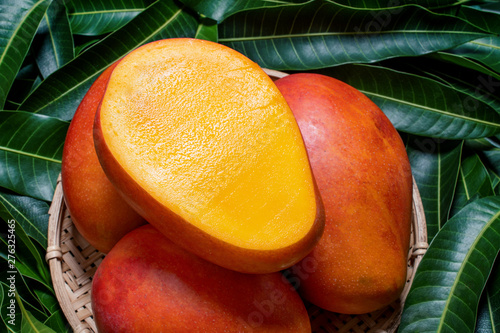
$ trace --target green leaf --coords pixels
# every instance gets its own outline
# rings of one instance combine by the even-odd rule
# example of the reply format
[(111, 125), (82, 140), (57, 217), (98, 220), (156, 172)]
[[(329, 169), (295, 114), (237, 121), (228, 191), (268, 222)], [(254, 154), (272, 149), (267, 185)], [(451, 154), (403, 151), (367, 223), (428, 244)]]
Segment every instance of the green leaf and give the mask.
[(235, 13), (251, 9), (289, 5), (308, 2), (309, 0), (282, 1), (250, 0), (218, 0), (210, 1), (188, 0), (180, 0), (185, 4), (203, 16), (210, 18), (220, 23), (226, 18)]
[(411, 166), (413, 175), (418, 187), (424, 209), (426, 221), (428, 240), (431, 241), (437, 233), (447, 221), (451, 205), (459, 171), (461, 157), (462, 153), (463, 141), (454, 141), (408, 135), (403, 136)]
[(500, 197), (489, 197), (477, 200), (468, 205), (446, 223), (432, 241), (418, 268), (405, 303), (399, 331), (403, 333), (408, 332), (473, 332), (476, 318), (478, 304), (481, 294), (494, 263), (495, 258), (500, 249)]
[(455, 90), (434, 80), (412, 74), (399, 72), (391, 69), (369, 65), (351, 64), (318, 71), (324, 74), (332, 76), (358, 89), (375, 102), (389, 118), (396, 128), (401, 131), (424, 136), (448, 139), (460, 139), (485, 137), (497, 134), (500, 130), (500, 115), (490, 106), (468, 95)]
[[(496, 79), (500, 79), (500, 74), (496, 73), (495, 71), (485, 67), (470, 59), (465, 55), (458, 54), (452, 53), (448, 53), (448, 50), (444, 52), (438, 52), (430, 54), (425, 56), (427, 58), (432, 58), (438, 60), (437, 64), (438, 63), (442, 63), (444, 62), (457, 65), (462, 69), (468, 69), (474, 71), (476, 75), (481, 74), (485, 74), (491, 76)], [(471, 42), (463, 44), (463, 45), (471, 43)]]
[(47, 326), (51, 328), (55, 331), (59, 333), (70, 333), (74, 331), (70, 329), (72, 327), (68, 324), (66, 319), (63, 313), (62, 314), (62, 310), (59, 310), (55, 312), (43, 323)]
[(40, 302), (50, 313), (54, 313), (58, 311), (60, 309), (60, 305), (55, 295), (53, 290), (47, 289), (43, 284), (39, 286), (38, 286), (33, 283), (30, 286)]
[(35, 40), (36, 48), (36, 62), (44, 78), (74, 58), (73, 40), (69, 23), (64, 5), (59, 1), (53, 1), (46, 12), (41, 25), (38, 30)]
[[(14, 250), (12, 253), (12, 246), (5, 250), (7, 244), (12, 245), (12, 239), (4, 239), (4, 237), (0, 237), (1, 241), (1, 244), (3, 244), (2, 257), (7, 260), (12, 259), (12, 255), (15, 257), (12, 263), (9, 260), (9, 264), (14, 264), (16, 269), (24, 276), (37, 281), (45, 286), (49, 290), (53, 289), (50, 283), (50, 274), (46, 263), (44, 259), (45, 247), (41, 252), (39, 247), (30, 239), (17, 221), (15, 223), (15, 237)], [(6, 220), (13, 218), (4, 211), (0, 209), (0, 216)]]
[[(500, 72), (500, 37), (496, 36), (489, 36), (471, 41), (450, 49), (446, 51), (448, 52), (467, 57), (475, 60), (480, 62), (498, 72)], [(499, 17), (499, 23), (500, 21), (500, 15)]]
[(4, 323), (6, 328), (6, 332), (21, 332), (20, 330), (21, 324), (19, 319), (18, 321), (18, 316), (19, 316), (17, 303), (15, 297), (15, 283), (14, 288), (10, 289), (10, 280), (4, 281), (0, 284), (0, 291), (1, 299), (0, 306), (2, 322)]
[(500, 148), (495, 147), (479, 152), (479, 154), (481, 158), (488, 168), (490, 168), (498, 175), (500, 175)]
[(36, 319), (30, 312), (25, 309), (20, 298), (16, 297), (19, 303), (19, 306), (21, 310), (22, 316), (21, 328), (23, 332), (44, 333), (57, 333)]
[(82, 53), (77, 57), (47, 78), (23, 103), (19, 108), (23, 110), (52, 116), (65, 120), (70, 120), (84, 95), (92, 83), (103, 70), (135, 48), (153, 40), (172, 37), (194, 37), (198, 24), (197, 19), (192, 16), (172, 1), (160, 1), (153, 4), (123, 27), (108, 36)]
[(476, 154), (466, 158), (461, 165), (456, 189), (451, 211), (451, 216), (455, 215), (461, 209), (468, 203), (473, 200), (480, 198), (494, 195), (494, 193), (488, 171), (482, 163), (478, 155)]
[(500, 87), (499, 75), (493, 71), (473, 61), (462, 56), (441, 52), (437, 52), (426, 56), (407, 59), (392, 59), (388, 61), (384, 61), (382, 65), (398, 70), (430, 78), (438, 81), (468, 96), (463, 98), (462, 102), (465, 110), (473, 110), (479, 105), (479, 101), (487, 104), (498, 113), (500, 113), (500, 94), (497, 93)]
[(40, 0), (36, 1), (24, 0), (5, 0), (0, 3), (0, 71), (1, 75), (0, 86), (0, 109), (4, 108), (8, 93), (15, 78), (17, 73), (20, 68), (27, 53), (38, 26), (50, 2), (49, 0)]
[[(400, 0), (331, 0), (333, 2), (347, 6), (364, 9), (362, 8), (375, 9), (395, 7), (402, 5)], [(414, 4), (430, 8), (434, 8), (453, 5), (458, 1), (454, 0), (406, 0), (402, 2), (406, 5), (410, 4)]]
[(373, 62), (399, 56), (415, 56), (449, 48), (487, 35), (463, 20), (446, 15), (439, 15), (417, 6), (407, 6), (381, 10), (358, 10), (323, 1), (313, 1), (304, 5), (251, 10), (235, 14), (220, 24), (218, 41), (246, 55), (263, 67), (284, 70), (299, 70), (323, 68), (346, 63)]
[[(3, 269), (0, 273), (1, 283), (5, 283), (10, 289), (10, 286), (15, 286), (15, 291), (22, 300), (25, 305), (37, 319), (43, 322), (47, 320), (51, 313), (56, 311), (61, 307), (58, 303), (56, 304), (57, 308), (53, 311), (48, 311), (50, 305), (54, 309), (55, 307), (52, 303), (57, 301), (53, 290), (49, 289), (38, 281), (34, 280), (27, 276), (21, 274), (19, 270), (15, 269), (9, 268), (6, 261), (0, 260), (0, 267)], [(40, 293), (44, 294), (43, 298), (40, 298)], [(48, 301), (48, 297), (52, 297), (52, 300)], [(16, 320), (20, 323), (20, 317)], [(50, 304), (46, 304), (47, 300)]]
[(473, 6), (460, 6), (460, 8), (450, 8), (449, 10), (458, 16), (466, 20), (470, 23), (484, 30), (488, 31), (492, 33), (500, 33), (500, 9), (495, 10), (494, 6), (498, 7), (498, 3), (493, 4), (485, 4)]
[(206, 18), (202, 18), (200, 21), (199, 25), (194, 37), (198, 39), (202, 39), (210, 41), (217, 42), (218, 38), (218, 26), (216, 22), (210, 19)]
[(34, 57), (28, 54), (25, 59), (25, 60), (14, 81), (8, 95), (5, 107), (6, 109), (17, 110), (19, 106), (22, 102), (29, 94), (32, 90), (37, 80), (41, 75), (36, 64)]
[(0, 111), (0, 186), (10, 189), (20, 194), (47, 201), (51, 201), (61, 167), (62, 151), (65, 137), (69, 124), (56, 118), (19, 111)]
[(0, 190), (0, 204), (7, 213), (18, 222), (27, 234), (29, 236), (37, 241), (43, 248), (47, 248), (48, 217), (48, 211), (49, 207), (47, 203), (28, 196), (21, 196), (9, 193), (1, 189)]
[(154, 2), (153, 0), (94, 0), (90, 1), (86, 0), (72, 0), (67, 4), (68, 10), (68, 15), (71, 25), (71, 29), (74, 34), (87, 35), (102, 35), (117, 30), (127, 23)]
[(478, 318), (476, 326), (476, 333), (492, 333), (500, 331), (500, 260), (497, 259), (491, 274), (488, 280), (486, 288), (483, 292), (478, 312)]

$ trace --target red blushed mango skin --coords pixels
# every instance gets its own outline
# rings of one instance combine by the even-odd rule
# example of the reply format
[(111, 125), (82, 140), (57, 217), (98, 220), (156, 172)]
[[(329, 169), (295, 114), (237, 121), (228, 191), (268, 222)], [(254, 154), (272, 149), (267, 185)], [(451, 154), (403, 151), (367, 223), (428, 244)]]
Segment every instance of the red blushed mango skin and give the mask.
[(297, 293), (280, 273), (262, 274), (246, 274), (228, 270), (208, 262), (178, 247), (151, 225), (145, 225), (124, 236), (102, 262), (93, 278), (92, 291), (92, 307), (97, 327), (100, 333), (139, 332), (288, 332), (311, 332), (308, 315), (303, 302)]
[(295, 115), (306, 145), (311, 165), (325, 208), (325, 230), (322, 239), (309, 255), (291, 269), (299, 283), (299, 291), (304, 298), (322, 308), (339, 313), (358, 314), (370, 312), (389, 304), (398, 298), (406, 282), (407, 262), (411, 224), (412, 200), (412, 175), (405, 147), (398, 133), (382, 111), (362, 93), (350, 86), (333, 78), (317, 74), (292, 74), (275, 82)]
[(131, 230), (147, 222), (131, 208), (120, 196), (108, 179), (102, 169), (95, 151), (93, 136), (93, 128), (94, 118), (99, 104), (105, 92), (106, 84), (115, 65), (112, 65), (100, 75), (87, 92), (74, 115), (67, 134), (63, 151), (61, 177), (65, 201), (70, 211), (73, 222), (84, 238), (93, 246), (101, 252), (107, 253), (118, 240)]

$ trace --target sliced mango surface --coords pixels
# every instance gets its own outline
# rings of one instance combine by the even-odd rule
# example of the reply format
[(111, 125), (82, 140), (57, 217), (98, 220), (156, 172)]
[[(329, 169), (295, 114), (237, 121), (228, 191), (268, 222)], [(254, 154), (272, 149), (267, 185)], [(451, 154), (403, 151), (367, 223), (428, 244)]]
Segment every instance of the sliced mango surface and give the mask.
[(112, 155), (127, 174), (154, 199), (192, 225), (215, 238), (239, 247), (258, 250), (269, 250), (287, 247), (298, 242), (308, 234), (316, 221), (318, 208), (313, 177), (301, 135), (292, 113), (278, 89), (265, 73), (254, 63), (236, 51), (216, 43), (191, 39), (169, 39), (148, 44), (127, 55), (114, 69), (101, 104), (99, 115), (103, 138)]

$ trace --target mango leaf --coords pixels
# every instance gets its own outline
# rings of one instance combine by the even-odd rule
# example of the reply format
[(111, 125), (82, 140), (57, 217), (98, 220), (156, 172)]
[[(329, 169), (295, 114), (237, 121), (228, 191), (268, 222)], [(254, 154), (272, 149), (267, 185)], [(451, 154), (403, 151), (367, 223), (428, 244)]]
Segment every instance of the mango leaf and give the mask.
[(22, 316), (21, 328), (23, 332), (44, 333), (56, 333), (56, 332), (36, 319), (30, 312), (26, 310), (20, 298), (16, 297), (18, 301)]
[(0, 283), (0, 309), (2, 314), (0, 317), (5, 328), (5, 332), (13, 333), (14, 332), (20, 332), (21, 322), (18, 318), (19, 314), (17, 303), (15, 299), (15, 291), (10, 288), (10, 280), (3, 280)]
[(217, 42), (218, 38), (218, 30), (217, 28), (218, 26), (216, 22), (210, 19), (206, 18), (201, 18), (199, 24), (194, 37), (198, 39), (202, 39), (210, 41)]
[(487, 167), (492, 169), (497, 175), (500, 175), (500, 148), (494, 147), (489, 149), (479, 152), (479, 154), (484, 163)]
[(49, 0), (5, 0), (0, 3), (0, 72), (2, 75), (0, 82), (0, 109), (4, 108), (8, 93), (15, 78), (17, 73), (21, 66), (37, 29), (50, 2)]
[(26, 234), (37, 241), (43, 248), (47, 248), (48, 216), (48, 212), (49, 206), (45, 201), (41, 201), (28, 196), (21, 196), (6, 192), (5, 190), (0, 189), (0, 204), (5, 211), (21, 225)]
[(13, 110), (17, 110), (19, 106), (22, 102), (29, 94), (32, 90), (37, 80), (41, 75), (38, 69), (35, 59), (28, 54), (25, 59), (25, 62), (22, 67), (19, 71), (12, 85), (10, 92), (9, 92), (5, 106), (6, 109)]
[(462, 103), (465, 110), (472, 110), (476, 108), (479, 101), (489, 105), (495, 112), (500, 113), (500, 94), (496, 93), (500, 87), (500, 77), (498, 73), (470, 59), (454, 54), (443, 52), (437, 52), (425, 56), (408, 58), (396, 58), (380, 62), (381, 66), (427, 78), (441, 83), (468, 96), (463, 98)]
[[(16, 256), (13, 262), (9, 261), (9, 270), (12, 270), (14, 266), (23, 276), (37, 281), (45, 286), (49, 290), (53, 290), (53, 289), (50, 283), (50, 274), (44, 258), (44, 248), (41, 252), (39, 247), (37, 247), (27, 235), (17, 221), (15, 223), (15, 250), (13, 254), (7, 247), (7, 244), (11, 244), (8, 239), (0, 238), (2, 244), (2, 257), (7, 260), (12, 259), (12, 256)], [(5, 211), (0, 211), (0, 216), (6, 220), (11, 219)]]
[(459, 174), (457, 185), (450, 215), (453, 216), (469, 202), (480, 198), (494, 195), (494, 193), (488, 171), (481, 161), (478, 155), (476, 154), (466, 158), (462, 163)]
[(476, 327), (476, 333), (498, 332), (500, 329), (500, 260), (497, 259), (482, 296), (478, 311), (478, 315)]
[(439, 15), (417, 6), (406, 6), (380, 10), (358, 10), (323, 1), (314, 1), (301, 5), (250, 10), (233, 15), (219, 25), (219, 42), (239, 51), (266, 68), (286, 70), (299, 70), (323, 68), (346, 63), (373, 62), (399, 56), (415, 56), (453, 47), (471, 40), (486, 36), (487, 34), (460, 19), (446, 15)]
[(55, 331), (59, 333), (68, 333), (72, 332), (71, 327), (67, 322), (65, 317), (61, 310), (59, 310), (55, 312), (43, 323), (47, 326), (51, 328)]
[[(497, 80), (500, 80), (500, 74), (499, 74), (493, 70), (481, 65), (477, 62), (472, 60), (466, 55), (451, 53), (449, 49), (444, 52), (436, 52), (425, 56), (425, 58), (430, 58), (438, 60), (438, 63), (442, 63), (444, 62), (457, 65), (462, 69), (474, 70), (476, 75), (480, 73), (491, 76)], [(472, 43), (475, 41), (466, 43), (462, 45)], [(455, 50), (455, 48), (450, 50)]]
[(35, 51), (37, 64), (42, 75), (45, 78), (66, 63), (73, 59), (74, 55), (73, 44), (73, 40), (69, 23), (66, 13), (66, 8), (58, 1), (53, 1), (47, 10), (38, 31), (35, 39), (36, 49)]
[(68, 15), (72, 32), (81, 35), (102, 35), (117, 30), (127, 23), (154, 2), (153, 0), (95, 0), (91, 1), (85, 0), (72, 0), (67, 4), (68, 10)]
[(461, 139), (486, 137), (500, 133), (500, 115), (490, 106), (466, 94), (428, 78), (412, 74), (400, 72), (387, 68), (361, 64), (351, 64), (317, 71), (334, 77), (358, 89), (375, 102), (384, 112), (399, 131), (425, 136), (447, 139)]
[[(490, 36), (482, 38), (471, 41), (450, 49), (446, 51), (448, 52), (467, 57), (475, 60), (480, 62), (498, 72), (500, 72), (500, 37), (496, 36)], [(500, 22), (500, 14), (498, 19)]]
[(454, 141), (409, 135), (403, 136), (411, 166), (413, 175), (419, 189), (426, 219), (427, 231), (429, 241), (431, 241), (449, 218), (448, 216), (453, 199), (453, 195), (456, 186), (462, 152), (463, 141)]
[[(21, 274), (17, 267), (15, 269), (9, 268), (6, 261), (0, 261), (0, 266), (3, 270), (0, 272), (0, 276), (7, 285), (11, 286), (11, 281), (15, 286), (15, 292), (23, 301), (25, 305), (35, 316), (38, 320), (43, 321), (47, 320), (51, 313), (43, 303), (46, 299), (42, 301), (34, 290), (40, 289), (40, 285), (44, 290), (48, 290), (45, 286), (41, 285), (38, 281), (30, 279), (30, 278)], [(53, 289), (46, 292), (54, 294)], [(10, 300), (14, 298), (14, 296), (8, 295)], [(16, 318), (16, 321), (20, 322), (20, 318)]]
[(42, 305), (51, 313), (55, 313), (60, 309), (60, 305), (56, 297), (53, 290), (46, 289), (44, 285), (40, 284), (30, 283), (30, 287), (37, 297)]
[(0, 186), (10, 189), (20, 194), (47, 201), (51, 201), (61, 166), (62, 151), (65, 137), (69, 124), (56, 118), (19, 111), (1, 111), (0, 116)]
[(495, 34), (500, 32), (500, 10), (498, 7), (498, 3), (493, 3), (489, 4), (482, 4), (471, 6), (463, 5), (458, 8), (454, 7), (450, 7), (444, 10), (448, 12), (453, 14), (466, 20), (470, 23), (484, 30)]
[(485, 286), (496, 256), (500, 249), (500, 197), (489, 197), (476, 200), (465, 207), (456, 215), (449, 220), (434, 238), (420, 264), (405, 303), (399, 331), (403, 333), (408, 332), (473, 332), (475, 324), (478, 305), (482, 290)]
[(55, 72), (40, 84), (37, 88), (19, 107), (23, 110), (48, 115), (65, 120), (70, 120), (84, 95), (92, 83), (103, 70), (135, 48), (143, 44), (154, 40), (171, 37), (194, 37), (198, 23), (196, 19), (172, 1), (159, 1), (149, 7), (120, 29), (109, 35), (98, 43), (87, 49), (73, 60)]
[(210, 1), (188, 0), (180, 0), (186, 5), (196, 11), (201, 15), (212, 19), (219, 23), (231, 15), (241, 11), (258, 8), (282, 6), (308, 2), (310, 0), (275, 1), (257, 0), (218, 0)]
[(384, 62), (383, 65), (408, 72), (438, 80), (442, 83), (458, 91), (468, 95), (462, 101), (466, 110), (476, 109), (478, 101), (485, 103), (491, 107), (498, 113), (500, 113), (500, 94), (498, 94), (500, 86), (500, 79), (499, 74), (473, 61), (462, 56), (441, 52), (437, 52), (432, 54), (407, 60), (395, 59)]
[[(330, 0), (333, 2), (347, 6), (356, 8), (375, 9), (387, 8), (396, 7), (402, 5), (400, 0)], [(447, 6), (451, 5), (456, 4), (456, 0), (406, 0), (402, 3), (406, 4), (404, 5), (413, 4), (422, 6), (430, 8), (437, 8), (443, 6)]]

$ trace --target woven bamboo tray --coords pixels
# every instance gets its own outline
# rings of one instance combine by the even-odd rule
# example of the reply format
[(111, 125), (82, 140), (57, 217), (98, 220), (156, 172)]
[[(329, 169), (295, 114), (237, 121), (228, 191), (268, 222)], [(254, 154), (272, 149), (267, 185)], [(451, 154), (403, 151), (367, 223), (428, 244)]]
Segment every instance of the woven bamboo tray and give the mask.
[[(93, 317), (90, 294), (93, 275), (105, 255), (94, 248), (82, 237), (74, 225), (65, 204), (61, 182), (59, 178), (53, 200), (49, 210), (48, 245), (46, 259), (49, 264), (52, 280), (58, 301), (70, 325), (76, 333), (83, 333), (98, 332)], [(399, 300), (387, 307), (371, 313), (360, 315), (346, 315), (329, 312), (321, 309), (313, 305), (307, 304), (313, 332), (358, 332), (395, 332), (399, 324), (402, 308), (418, 265), (427, 248), (427, 236), (425, 219), (422, 204), (418, 190), (414, 182), (413, 193), (413, 207), (411, 245), (408, 258), (407, 282)]]
[[(53, 284), (57, 298), (71, 328), (77, 333), (98, 333), (93, 317), (90, 295), (93, 275), (105, 255), (94, 248), (82, 237), (74, 225), (65, 203), (61, 180), (59, 176), (52, 203), (49, 210), (48, 243), (46, 259), (49, 265)], [(360, 315), (347, 315), (328, 312), (310, 304), (306, 304), (311, 322), (312, 331), (317, 333), (350, 332), (356, 333), (367, 332), (376, 333), (395, 332), (399, 326), (403, 305), (410, 288), (416, 270), (428, 246), (425, 217), (419, 192), (415, 182), (413, 182), (413, 200), (412, 229), (408, 259), (407, 281), (399, 299), (389, 306), (371, 313)], [(264, 69), (273, 80), (286, 76), (286, 73)]]

